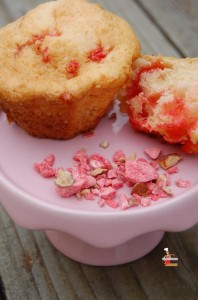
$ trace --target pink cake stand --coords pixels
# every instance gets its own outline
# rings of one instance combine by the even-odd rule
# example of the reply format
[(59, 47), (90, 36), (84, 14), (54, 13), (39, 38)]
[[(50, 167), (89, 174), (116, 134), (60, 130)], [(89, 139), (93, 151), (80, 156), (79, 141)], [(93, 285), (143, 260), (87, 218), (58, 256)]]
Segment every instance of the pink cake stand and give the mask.
[[(78, 200), (74, 197), (67, 199), (60, 198), (55, 192), (53, 180), (40, 177), (33, 169), (33, 163), (40, 161), (50, 153), (54, 153), (56, 160), (56, 166), (62, 166), (67, 167), (71, 166), (74, 153), (80, 148), (85, 147), (88, 153), (100, 153), (111, 160), (113, 152), (121, 148), (128, 155), (135, 150), (139, 157), (144, 157), (144, 149), (153, 146), (157, 146), (163, 149), (164, 153), (179, 152), (179, 148), (167, 145), (161, 144), (155, 139), (133, 132), (128, 123), (127, 117), (119, 113), (116, 120), (109, 120), (108, 117), (103, 118), (96, 129), (93, 137), (86, 138), (82, 136), (66, 141), (58, 141), (34, 138), (28, 135), (16, 124), (8, 125), (5, 115), (0, 113), (0, 143), (1, 147), (0, 156), (0, 201), (10, 216), (18, 225), (31, 230), (44, 230), (52, 244), (65, 255), (77, 261), (92, 265), (116, 265), (126, 263), (137, 259), (147, 254), (159, 243), (163, 236), (165, 231), (171, 231), (175, 232), (185, 230), (196, 224), (198, 220), (198, 177), (197, 172), (198, 156), (183, 155), (183, 159), (179, 166), (180, 170), (178, 174), (173, 175), (173, 181), (180, 177), (191, 181), (191, 187), (187, 189), (178, 188), (173, 184), (174, 197), (154, 202), (150, 207), (136, 207), (125, 210), (113, 209), (107, 206), (100, 208), (96, 201)], [(99, 144), (106, 139), (110, 144), (107, 149), (100, 148)]]

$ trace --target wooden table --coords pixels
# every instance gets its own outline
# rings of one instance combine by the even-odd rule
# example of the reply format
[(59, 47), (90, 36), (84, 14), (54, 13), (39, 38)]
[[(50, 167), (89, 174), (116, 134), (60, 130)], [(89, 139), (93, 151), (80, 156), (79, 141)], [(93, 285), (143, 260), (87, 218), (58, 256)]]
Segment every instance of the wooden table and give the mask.
[[(15, 225), (1, 207), (0, 214), (0, 299), (19, 300), (30, 300), (83, 299), (88, 300), (93, 299), (110, 300), (117, 299), (136, 300), (149, 299), (153, 300), (174, 299), (184, 299), (189, 300), (198, 299), (198, 225), (182, 233), (167, 233), (159, 245), (150, 253), (138, 261), (115, 267), (94, 267), (78, 263), (64, 256), (51, 246), (43, 232), (29, 231)], [(142, 52), (152, 54), (158, 53), (169, 56), (182, 57), (186, 56), (193, 57), (198, 56), (198, 0), (100, 0), (99, 3), (109, 10), (121, 16), (133, 25), (142, 45)], [(0, 27), (21, 16), (28, 10), (45, 1), (39, 0), (0, 0)], [(178, 267), (172, 268), (166, 268), (161, 264), (165, 246), (180, 259)]]

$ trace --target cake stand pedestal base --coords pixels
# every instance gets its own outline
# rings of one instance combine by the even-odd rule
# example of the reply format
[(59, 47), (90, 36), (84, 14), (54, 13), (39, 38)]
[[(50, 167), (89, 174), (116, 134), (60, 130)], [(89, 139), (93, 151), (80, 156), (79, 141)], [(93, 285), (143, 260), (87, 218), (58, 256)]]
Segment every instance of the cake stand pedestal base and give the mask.
[(109, 248), (98, 248), (86, 243), (81, 240), (70, 235), (62, 232), (47, 230), (46, 233), (48, 238), (55, 248), (56, 248), (65, 255), (70, 258), (76, 261), (90, 265), (99, 266), (109, 266), (118, 265), (134, 261), (142, 257), (148, 253), (158, 245), (164, 235), (164, 231), (158, 231), (145, 234), (137, 237), (115, 247)]

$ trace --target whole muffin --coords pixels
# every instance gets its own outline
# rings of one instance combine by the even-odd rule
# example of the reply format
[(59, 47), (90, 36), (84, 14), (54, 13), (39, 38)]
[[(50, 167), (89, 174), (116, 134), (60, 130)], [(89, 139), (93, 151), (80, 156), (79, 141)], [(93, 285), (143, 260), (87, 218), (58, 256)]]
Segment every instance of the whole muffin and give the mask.
[(198, 153), (198, 85), (197, 81), (198, 71), (198, 58), (191, 59), (189, 58), (180, 59), (156, 56), (142, 56), (135, 61), (133, 68), (133, 75), (127, 90), (128, 106), (128, 111), (131, 124), (136, 129), (151, 134), (157, 135), (161, 137), (170, 144), (181, 144), (183, 152), (192, 153)]
[(32, 136), (60, 139), (66, 139), (95, 127), (101, 118), (107, 111), (112, 102), (117, 91), (127, 82), (132, 71), (132, 62), (139, 56), (140, 48), (139, 43), (132, 29), (125, 21), (105, 10), (98, 5), (89, 3), (83, 0), (61, 0), (45, 3), (34, 9), (21, 18), (0, 30), (0, 66), (1, 70), (0, 91), (0, 108), (7, 114), (8, 120), (16, 122)]

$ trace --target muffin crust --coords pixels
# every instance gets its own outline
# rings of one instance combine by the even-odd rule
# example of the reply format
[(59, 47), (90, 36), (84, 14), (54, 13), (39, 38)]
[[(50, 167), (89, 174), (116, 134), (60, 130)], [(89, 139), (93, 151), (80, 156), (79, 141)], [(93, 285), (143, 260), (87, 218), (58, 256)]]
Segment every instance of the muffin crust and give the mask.
[(140, 48), (139, 43), (132, 29), (125, 21), (105, 10), (96, 4), (91, 4), (83, 0), (61, 0), (45, 3), (34, 9), (21, 18), (0, 30), (0, 63), (1, 69), (0, 92), (0, 106), (7, 115), (9, 120), (13, 120), (26, 130), (30, 134), (34, 136), (61, 139), (66, 139), (93, 128), (107, 111), (113, 100), (116, 93), (127, 81), (132, 72), (131, 63), (139, 56)]

